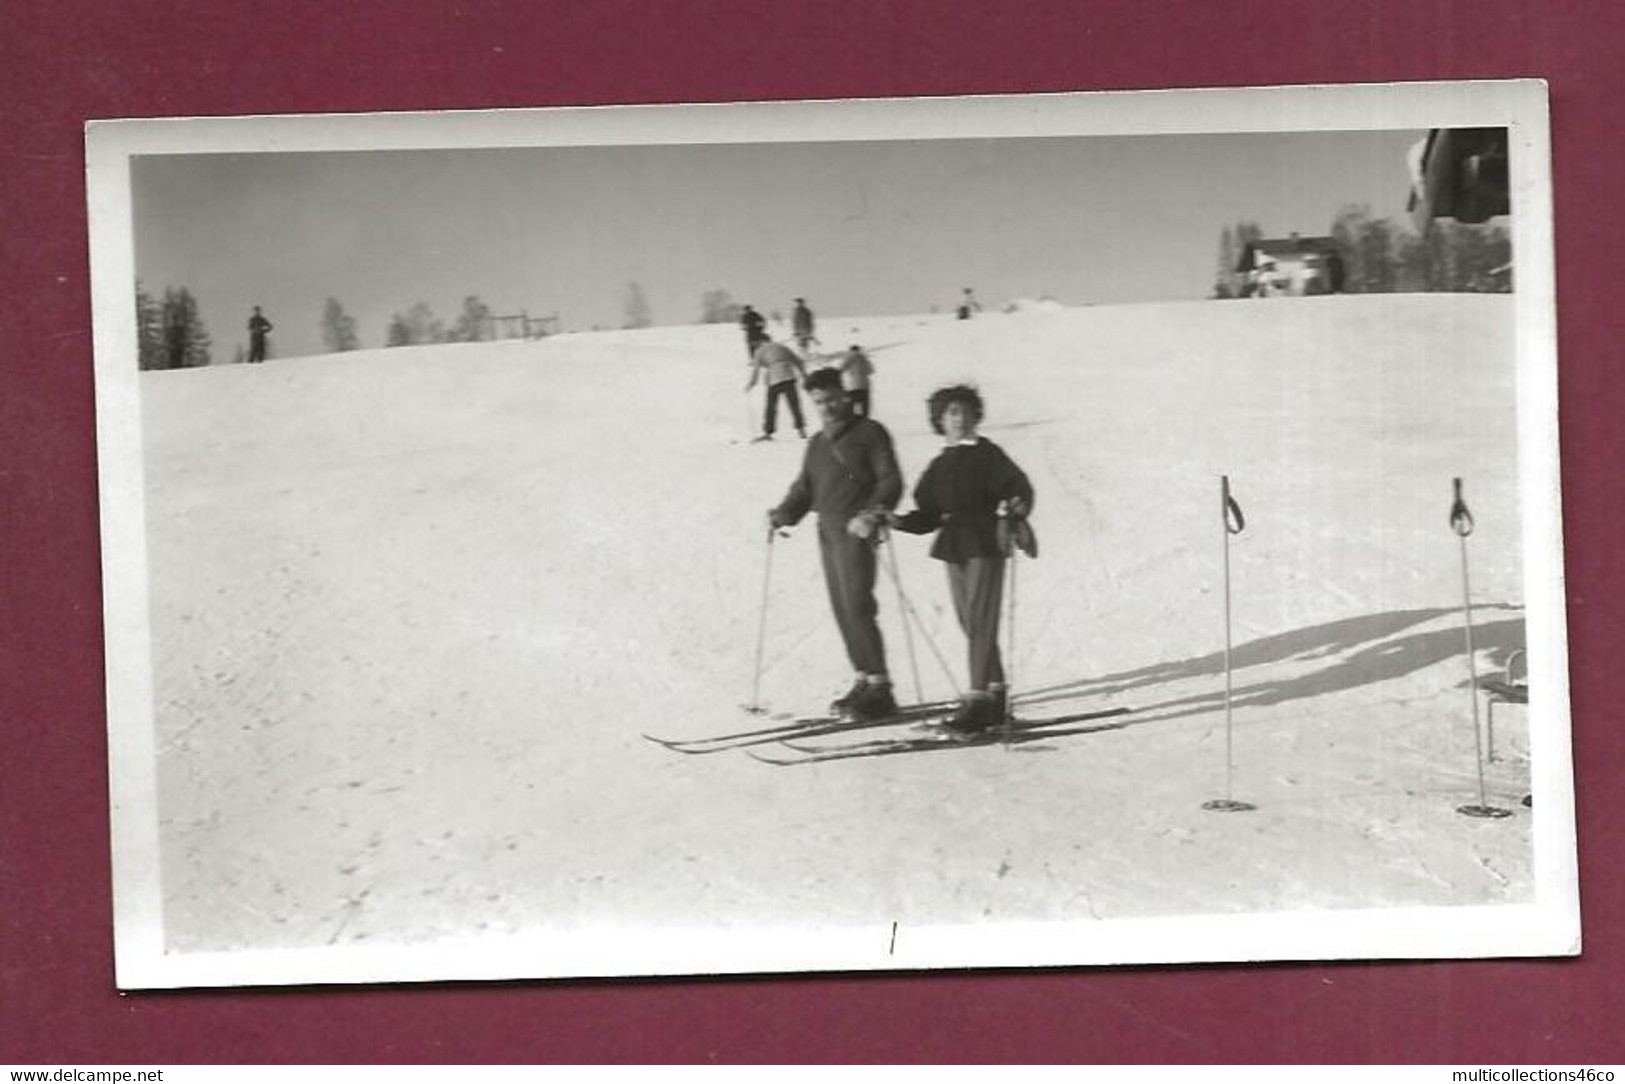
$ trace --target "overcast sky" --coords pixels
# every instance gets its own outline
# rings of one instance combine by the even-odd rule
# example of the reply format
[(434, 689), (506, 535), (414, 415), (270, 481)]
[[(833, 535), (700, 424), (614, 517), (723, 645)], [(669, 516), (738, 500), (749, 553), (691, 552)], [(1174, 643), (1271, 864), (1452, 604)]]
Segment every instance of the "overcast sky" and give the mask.
[(1403, 154), (1424, 132), (1381, 132), (929, 140), (878, 142), (159, 156), (135, 159), (132, 177), (138, 277), (150, 292), (186, 285), (196, 295), (219, 361), (230, 360), (255, 303), (274, 321), (273, 356), (320, 353), (319, 321), (326, 298), (335, 296), (358, 321), (363, 347), (381, 346), (389, 316), (423, 300), (450, 326), (468, 294), (477, 294), (498, 313), (557, 314), (566, 330), (621, 326), (628, 283), (641, 284), (658, 323), (694, 323), (705, 291), (720, 288), (768, 313), (803, 295), (821, 316), (947, 311), (966, 285), (990, 308), (1012, 298), (1049, 296), (1067, 304), (1197, 299), (1211, 291), (1223, 226), (1255, 220), (1268, 236), (1325, 234), (1341, 206), (1363, 203), (1373, 215), (1403, 221), (1408, 179)]

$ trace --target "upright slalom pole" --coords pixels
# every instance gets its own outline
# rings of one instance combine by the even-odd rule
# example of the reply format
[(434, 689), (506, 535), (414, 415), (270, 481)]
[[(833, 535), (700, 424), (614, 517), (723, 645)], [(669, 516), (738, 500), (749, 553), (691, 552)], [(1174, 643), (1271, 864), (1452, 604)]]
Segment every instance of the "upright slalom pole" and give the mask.
[(1226, 796), (1222, 799), (1211, 800), (1203, 804), (1203, 808), (1210, 811), (1248, 811), (1257, 808), (1251, 804), (1233, 799), (1233, 744), (1232, 701), (1233, 693), (1230, 547), (1230, 537), (1245, 529), (1245, 519), (1238, 504), (1231, 494), (1227, 474), (1221, 478), (1221, 517), (1223, 529), (1224, 610), (1225, 632), (1224, 662), (1225, 668), (1225, 700)]
[(744, 709), (751, 714), (761, 714), (765, 710), (759, 702), (759, 687), (762, 670), (763, 652), (766, 631), (773, 551), (773, 544), (777, 529), (770, 523), (767, 530), (763, 580), (759, 611), (760, 611), (751, 699)]
[(1453, 501), (1450, 513), (1450, 526), (1459, 539), (1464, 601), (1463, 613), (1466, 658), (1469, 677), (1468, 689), (1475, 742), (1475, 761), (1480, 803), (1458, 806), (1457, 813), (1480, 818), (1500, 818), (1510, 816), (1512, 811), (1488, 804), (1484, 772), (1484, 752), (1478, 712), (1478, 691), (1474, 642), (1472, 631), (1472, 609), (1467, 546), (1466, 541), (1474, 529), (1474, 520), (1463, 498), (1462, 481), (1459, 477), (1453, 479)]

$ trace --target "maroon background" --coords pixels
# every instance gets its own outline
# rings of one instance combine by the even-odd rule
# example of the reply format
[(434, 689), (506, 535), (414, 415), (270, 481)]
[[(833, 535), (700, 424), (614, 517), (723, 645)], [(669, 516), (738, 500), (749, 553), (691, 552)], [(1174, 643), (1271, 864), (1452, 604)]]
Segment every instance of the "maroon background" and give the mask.
[[(737, 0), (408, 3), (392, 0), (221, 5), (6, 0), (0, 7), (0, 798), (0, 1062), (391, 1061), (1183, 1061), (1618, 1062), (1622, 1060), (1621, 871), (1625, 732), (1618, 721), (1618, 567), (1621, 297), (1622, 8), (1609, 2), (1372, 2), (1218, 3), (1213, 0), (1060, 0), (1000, 5), (974, 0), (833, 0), (773, 5)], [(1521, 76), (1551, 81), (1569, 596), (1585, 954), (1580, 960), (1069, 970), (995, 973), (118, 994), (113, 992), (91, 343), (81, 125), (86, 118), (949, 94)]]

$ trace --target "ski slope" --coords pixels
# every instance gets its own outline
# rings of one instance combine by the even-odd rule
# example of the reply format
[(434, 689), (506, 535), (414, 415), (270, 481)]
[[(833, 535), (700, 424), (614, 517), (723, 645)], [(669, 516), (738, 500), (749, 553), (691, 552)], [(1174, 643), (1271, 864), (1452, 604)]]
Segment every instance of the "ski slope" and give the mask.
[[(1524, 902), (1534, 891), (1529, 816), (1478, 822), (1454, 811), (1478, 796), (1462, 629), (1460, 544), (1447, 525), (1451, 477), (1462, 476), (1477, 528), (1469, 542), (1479, 670), (1495, 669), (1523, 642), (1512, 299), (1501, 296), (1354, 296), (1085, 308), (1033, 305), (964, 322), (940, 316), (823, 319), (825, 349), (861, 341), (876, 362), (875, 415), (892, 430), (909, 485), (936, 451), (922, 403), (941, 383), (975, 381), (989, 404), (984, 431), (1032, 475), (1041, 559), (1019, 565), (1011, 679), (1029, 717), (1130, 708), (1130, 713), (1015, 743), (773, 766), (736, 751), (684, 757), (643, 740), (641, 732), (695, 738), (770, 724), (739, 709), (750, 698), (765, 558), (763, 519), (798, 469), (801, 441), (747, 442), (760, 422), (737, 328), (681, 327), (358, 353), (142, 376), (164, 920), (170, 952), (432, 943), (452, 936), (666, 924), (720, 928), (1099, 919)], [(776, 713), (817, 712), (851, 681), (824, 594), (810, 521), (773, 547), (760, 697)], [(965, 668), (943, 574), (921, 538), (895, 541), (898, 576), (921, 620), (911, 666), (893, 582), (880, 580), (881, 619), (900, 700), (951, 695)], [(1200, 808), (1225, 792), (1222, 473), (1248, 516), (1231, 543), (1235, 795), (1259, 808), (1230, 816)], [(1489, 799), (1513, 807), (1529, 788), (1524, 708), (1499, 709)]]

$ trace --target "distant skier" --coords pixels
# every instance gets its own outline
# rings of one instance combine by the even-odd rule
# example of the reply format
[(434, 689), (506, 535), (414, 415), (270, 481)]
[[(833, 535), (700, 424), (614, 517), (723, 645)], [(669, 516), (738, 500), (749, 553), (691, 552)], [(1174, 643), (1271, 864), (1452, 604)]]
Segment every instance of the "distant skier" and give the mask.
[(792, 333), (796, 344), (805, 357), (812, 342), (816, 342), (814, 315), (803, 298), (794, 298), (794, 307), (792, 311)]
[(854, 343), (842, 357), (838, 365), (844, 387), (856, 413), (865, 417), (871, 416), (871, 377), (874, 371), (873, 363), (859, 345)]
[(252, 315), (247, 324), (250, 335), (250, 347), (248, 363), (262, 363), (266, 359), (268, 333), (274, 329), (272, 323), (264, 317), (259, 306), (254, 306)]
[(850, 661), (858, 676), (850, 690), (831, 704), (831, 710), (854, 719), (874, 720), (897, 711), (887, 668), (874, 591), (878, 527), (901, 497), (902, 479), (889, 432), (875, 420), (855, 416), (836, 369), (823, 368), (809, 376), (804, 385), (823, 424), (808, 442), (800, 472), (779, 505), (767, 513), (771, 528), (796, 525), (809, 511), (816, 511), (819, 546), (829, 599)]
[(806, 369), (799, 355), (787, 345), (773, 341), (764, 334), (763, 339), (753, 355), (751, 376), (745, 390), (749, 392), (761, 377), (766, 387), (766, 397), (762, 435), (757, 440), (771, 440), (776, 429), (777, 405), (781, 398), (787, 400), (797, 431), (802, 438), (806, 437), (805, 423), (796, 386), (798, 377), (807, 378)]
[(739, 322), (744, 333), (748, 355), (753, 357), (758, 346), (768, 338), (765, 329), (765, 319), (748, 304), (743, 306)]
[(957, 318), (961, 320), (967, 320), (971, 318), (972, 313), (981, 311), (982, 307), (975, 297), (971, 288), (967, 287), (963, 290), (962, 299), (956, 311)]
[(919, 479), (913, 492), (917, 508), (905, 515), (886, 517), (900, 531), (918, 534), (938, 531), (930, 556), (946, 563), (949, 587), (959, 622), (967, 637), (970, 687), (954, 715), (940, 725), (951, 736), (976, 735), (1004, 719), (1007, 711), (1005, 680), (998, 638), (1006, 561), (1014, 545), (1035, 556), (1036, 546), (1027, 519), (1035, 497), (1028, 477), (999, 446), (976, 433), (984, 415), (984, 402), (973, 386), (955, 385), (938, 389), (928, 400), (930, 425), (948, 442)]

